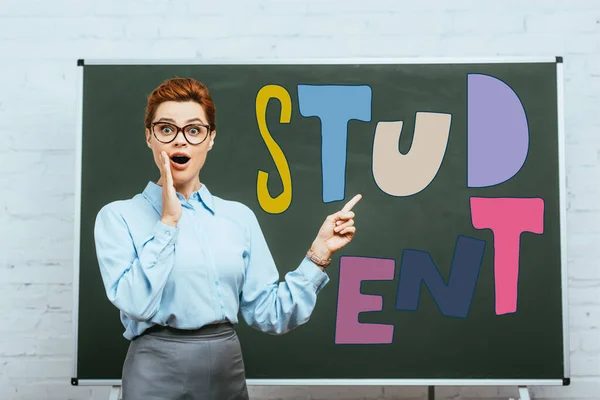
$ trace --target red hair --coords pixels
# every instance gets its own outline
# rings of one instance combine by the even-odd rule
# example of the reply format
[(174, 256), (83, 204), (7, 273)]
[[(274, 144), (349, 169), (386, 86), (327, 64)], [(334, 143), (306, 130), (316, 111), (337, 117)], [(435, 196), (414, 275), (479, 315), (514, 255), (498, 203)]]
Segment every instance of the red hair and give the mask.
[(155, 116), (156, 110), (161, 103), (168, 101), (175, 101), (179, 102), (190, 101), (194, 101), (200, 104), (203, 108), (206, 114), (211, 131), (216, 130), (216, 109), (209, 92), (208, 88), (200, 82), (192, 78), (173, 78), (163, 82), (162, 84), (152, 91), (148, 98), (144, 123), (146, 127), (149, 127)]

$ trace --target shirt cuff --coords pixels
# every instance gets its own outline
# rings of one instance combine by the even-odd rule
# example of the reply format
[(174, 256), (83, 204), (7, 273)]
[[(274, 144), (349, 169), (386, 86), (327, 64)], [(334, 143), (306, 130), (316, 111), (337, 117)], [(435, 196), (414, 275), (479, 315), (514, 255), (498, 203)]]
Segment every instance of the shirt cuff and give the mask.
[(159, 243), (165, 246), (174, 242), (177, 236), (179, 230), (178, 227), (166, 224), (159, 219), (154, 226), (152, 230), (151, 238), (152, 238)]
[(313, 284), (316, 290), (316, 293), (319, 293), (322, 289), (329, 281), (329, 276), (323, 271), (312, 261), (308, 257), (304, 257), (298, 269), (298, 270), (309, 282)]

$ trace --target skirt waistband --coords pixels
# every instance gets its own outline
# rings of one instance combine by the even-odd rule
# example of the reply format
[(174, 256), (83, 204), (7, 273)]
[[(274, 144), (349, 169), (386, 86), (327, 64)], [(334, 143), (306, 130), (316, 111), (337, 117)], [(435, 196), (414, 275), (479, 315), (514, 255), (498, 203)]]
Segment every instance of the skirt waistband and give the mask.
[(222, 335), (234, 331), (234, 328), (232, 323), (228, 321), (217, 323), (209, 324), (197, 329), (181, 329), (168, 326), (154, 325), (143, 332), (141, 336), (146, 335), (150, 335), (166, 337), (185, 337), (192, 338), (213, 337)]

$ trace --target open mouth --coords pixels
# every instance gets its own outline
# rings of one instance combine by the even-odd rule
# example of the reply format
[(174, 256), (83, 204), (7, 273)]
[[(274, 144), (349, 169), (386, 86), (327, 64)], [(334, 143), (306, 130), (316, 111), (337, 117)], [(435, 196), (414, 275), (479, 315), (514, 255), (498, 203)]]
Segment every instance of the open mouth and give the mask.
[(189, 157), (183, 156), (172, 156), (171, 159), (174, 163), (182, 165), (187, 163), (190, 159)]

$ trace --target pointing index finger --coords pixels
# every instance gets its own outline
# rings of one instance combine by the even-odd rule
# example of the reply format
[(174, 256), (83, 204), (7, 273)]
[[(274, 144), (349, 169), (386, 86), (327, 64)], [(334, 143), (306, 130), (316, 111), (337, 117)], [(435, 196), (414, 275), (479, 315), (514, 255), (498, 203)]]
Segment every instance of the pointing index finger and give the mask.
[(358, 202), (362, 197), (362, 196), (363, 195), (359, 194), (355, 196), (354, 196), (350, 201), (345, 204), (341, 211), (344, 212), (349, 212)]

